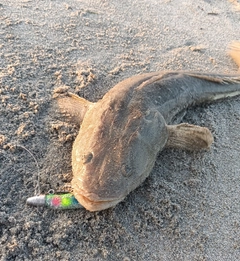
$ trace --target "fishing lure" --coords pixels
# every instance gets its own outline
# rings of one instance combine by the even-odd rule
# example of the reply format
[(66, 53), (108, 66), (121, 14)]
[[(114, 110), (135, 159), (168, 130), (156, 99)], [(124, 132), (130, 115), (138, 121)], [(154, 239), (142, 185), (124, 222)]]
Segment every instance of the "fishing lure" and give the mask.
[(57, 194), (53, 194), (34, 196), (27, 199), (27, 203), (28, 205), (37, 206), (45, 206), (51, 209), (72, 209), (83, 208), (76, 199), (73, 194), (69, 193), (61, 193)]

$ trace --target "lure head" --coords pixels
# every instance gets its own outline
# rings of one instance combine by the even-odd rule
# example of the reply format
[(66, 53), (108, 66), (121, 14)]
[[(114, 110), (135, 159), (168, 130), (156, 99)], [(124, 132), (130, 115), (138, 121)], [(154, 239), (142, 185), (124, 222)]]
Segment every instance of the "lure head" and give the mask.
[(153, 167), (157, 154), (164, 146), (167, 140), (167, 130), (164, 119), (157, 110), (148, 109), (145, 104), (140, 101), (136, 101), (132, 98), (124, 94), (113, 97), (108, 93), (103, 99), (89, 107), (84, 116), (79, 133), (74, 143), (72, 151), (72, 158), (73, 178), (72, 182), (73, 192), (80, 204), (90, 211), (99, 211), (114, 206), (119, 202), (123, 200), (128, 193), (138, 187), (149, 174)]

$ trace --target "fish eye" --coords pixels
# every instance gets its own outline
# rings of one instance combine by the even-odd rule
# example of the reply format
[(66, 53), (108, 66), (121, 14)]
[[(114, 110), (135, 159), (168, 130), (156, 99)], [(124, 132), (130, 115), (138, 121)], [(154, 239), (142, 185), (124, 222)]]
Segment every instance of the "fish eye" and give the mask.
[(83, 164), (87, 164), (87, 163), (91, 162), (91, 161), (93, 158), (93, 154), (91, 151), (90, 153), (83, 155)]
[(122, 167), (122, 172), (123, 176), (128, 177), (132, 175), (132, 169), (128, 164), (124, 164)]

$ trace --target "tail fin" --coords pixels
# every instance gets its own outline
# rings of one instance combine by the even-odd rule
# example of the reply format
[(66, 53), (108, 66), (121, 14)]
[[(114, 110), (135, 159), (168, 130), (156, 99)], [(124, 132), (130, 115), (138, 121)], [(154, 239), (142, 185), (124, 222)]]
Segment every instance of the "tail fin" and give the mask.
[(240, 42), (235, 41), (235, 42), (232, 43), (229, 47), (228, 53), (232, 58), (237, 65), (238, 65), (238, 66), (240, 70)]

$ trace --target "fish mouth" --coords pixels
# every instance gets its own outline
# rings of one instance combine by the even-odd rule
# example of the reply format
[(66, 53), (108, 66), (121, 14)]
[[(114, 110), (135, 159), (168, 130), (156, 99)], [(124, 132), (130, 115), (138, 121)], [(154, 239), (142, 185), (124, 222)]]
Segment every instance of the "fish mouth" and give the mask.
[[(125, 198), (126, 197), (115, 198), (111, 199), (101, 199), (97, 196), (94, 194), (90, 193), (84, 193), (82, 194), (79, 190), (77, 191), (74, 190), (74, 196), (83, 207), (92, 212), (95, 211), (99, 211), (113, 207)], [(86, 196), (86, 194), (90, 195), (88, 196)], [(98, 198), (100, 199), (95, 199)]]

